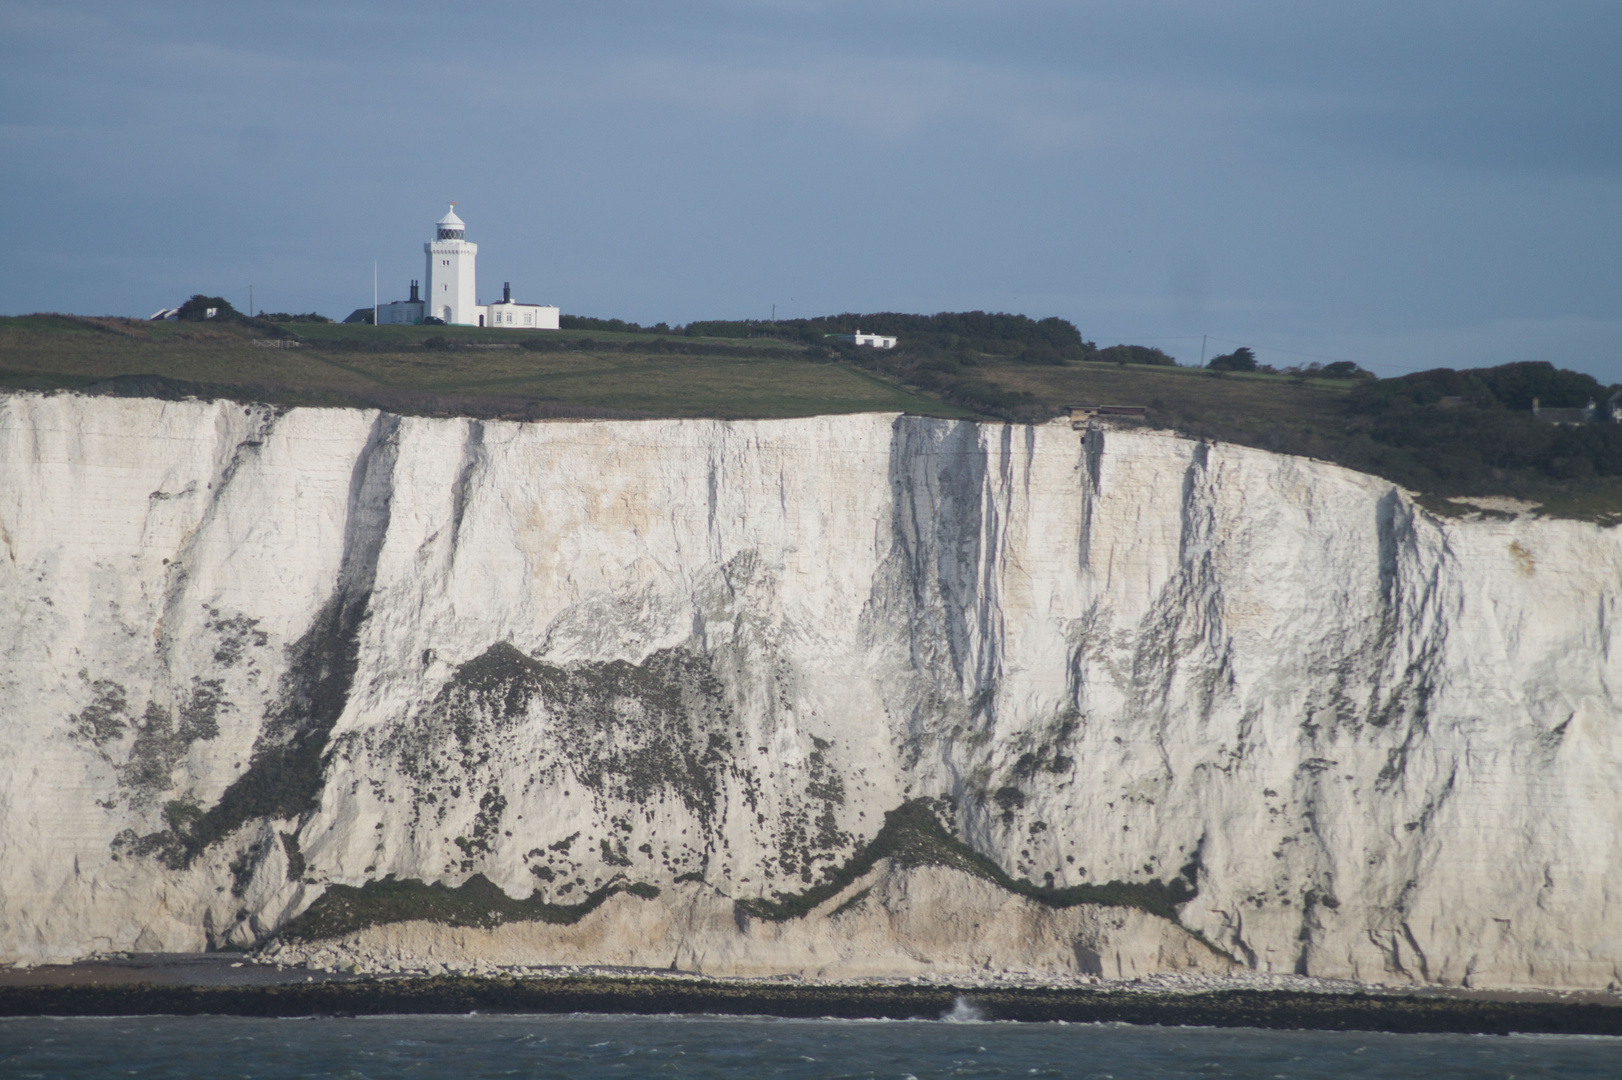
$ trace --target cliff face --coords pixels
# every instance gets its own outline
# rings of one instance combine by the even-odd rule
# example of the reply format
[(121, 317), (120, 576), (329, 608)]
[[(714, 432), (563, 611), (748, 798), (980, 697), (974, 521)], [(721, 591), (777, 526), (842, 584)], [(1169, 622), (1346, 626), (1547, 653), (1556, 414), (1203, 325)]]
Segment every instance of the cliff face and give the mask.
[[(63, 959), (99, 949), (192, 949), (262, 940), (335, 886), (394, 878), (456, 885), (480, 873), (510, 895), (570, 905), (617, 878), (738, 899), (801, 892), (877, 833), (886, 812), (918, 799), (1011, 877), (1057, 888), (1114, 881), (1195, 886), (1180, 920), (1257, 969), (1376, 980), (1600, 986), (1622, 979), (1621, 537), (1572, 521), (1439, 521), (1384, 481), (1319, 463), (1137, 431), (1003, 426), (871, 415), (774, 422), (500, 423), (209, 403), (7, 395), (0, 413), (0, 959)], [(598, 914), (644, 902), (620, 894)]]

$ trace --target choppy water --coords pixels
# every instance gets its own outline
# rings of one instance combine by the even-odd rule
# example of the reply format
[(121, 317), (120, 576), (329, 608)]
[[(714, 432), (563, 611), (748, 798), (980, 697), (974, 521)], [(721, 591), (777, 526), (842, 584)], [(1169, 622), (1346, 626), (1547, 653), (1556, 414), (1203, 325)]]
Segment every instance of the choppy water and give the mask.
[(1013, 1023), (808, 1021), (725, 1017), (543, 1016), (436, 1016), (339, 1019), (148, 1018), (0, 1020), (0, 1076), (16, 1080), (65, 1077), (328, 1078), (543, 1078), (555, 1080), (644, 1077), (701, 1078), (764, 1077), (809, 1078), (1063, 1077), (1068, 1078), (1324, 1078), (1397, 1077), (1496, 1078), (1560, 1077), (1564, 1080), (1622, 1076), (1622, 1040), (1609, 1038), (1437, 1036)]

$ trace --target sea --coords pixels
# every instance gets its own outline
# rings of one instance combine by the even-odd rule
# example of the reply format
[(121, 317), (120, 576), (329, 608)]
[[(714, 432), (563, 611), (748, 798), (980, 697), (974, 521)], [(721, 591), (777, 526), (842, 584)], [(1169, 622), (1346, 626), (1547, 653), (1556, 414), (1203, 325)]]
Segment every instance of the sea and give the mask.
[(1257, 1078), (1297, 1080), (1412, 1077), (1581, 1080), (1622, 1077), (1622, 1039), (1609, 1037), (1424, 1035), (980, 1021), (962, 1007), (943, 1021), (802, 1020), (714, 1016), (488, 1015), (265, 1019), (228, 1017), (0, 1018), (0, 1076), (12, 1080), (73, 1077), (208, 1078), (344, 1078), (600, 1080), (604, 1078), (846, 1078), (916, 1080), (935, 1078), (1053, 1077), (1101, 1080), (1152, 1078)]

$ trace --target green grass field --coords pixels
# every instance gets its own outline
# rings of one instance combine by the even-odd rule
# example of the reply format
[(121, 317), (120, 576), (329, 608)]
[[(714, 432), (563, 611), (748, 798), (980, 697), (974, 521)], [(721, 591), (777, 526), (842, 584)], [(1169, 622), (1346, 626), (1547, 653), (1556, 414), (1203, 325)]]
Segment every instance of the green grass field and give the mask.
[[(272, 335), (247, 325), (41, 315), (0, 319), (0, 386), (37, 389), (76, 388), (118, 376), (152, 375), (285, 402), (379, 404), (415, 412), (522, 412), (525, 403), (545, 404), (547, 414), (778, 417), (893, 410), (946, 417), (975, 416), (974, 411), (847, 361), (809, 357), (803, 345), (767, 339), (652, 338), (648, 334), (296, 323), (285, 328), (300, 339), (299, 348), (271, 349), (252, 344)], [(1299, 431), (1340, 421), (1347, 382), (1260, 375), (1223, 375), (1182, 368), (1087, 363), (1059, 366), (1000, 363), (977, 369), (979, 377), (999, 388), (1031, 394), (1047, 416), (1074, 402), (1149, 405), (1163, 418), (1258, 434), (1283, 427)]]
[(1098, 363), (1057, 366), (1014, 365), (988, 369), (983, 377), (1003, 389), (1029, 392), (1041, 401), (1068, 404), (1142, 405), (1151, 408), (1163, 421), (1177, 426), (1197, 424), (1259, 435), (1276, 429), (1307, 430), (1344, 421), (1344, 399), (1351, 382), (1343, 380), (1295, 379), (1287, 376), (1225, 373), (1220, 375), (1199, 369)]
[[(618, 415), (780, 417), (872, 411), (903, 411), (944, 416), (968, 416), (967, 412), (849, 364), (808, 359), (804, 348), (770, 340), (674, 339), (683, 352), (660, 351), (658, 340), (637, 334), (519, 331), (458, 327), (380, 327), (300, 323), (287, 328), (300, 338), (299, 348), (263, 348), (253, 343), (273, 336), (240, 324), (179, 323), (41, 315), (0, 319), (0, 387), (43, 389), (78, 388), (118, 376), (155, 375), (224, 392), (294, 404), (377, 404), (422, 413), (467, 411), (499, 415)], [(545, 352), (523, 347), (526, 342), (545, 346)]]

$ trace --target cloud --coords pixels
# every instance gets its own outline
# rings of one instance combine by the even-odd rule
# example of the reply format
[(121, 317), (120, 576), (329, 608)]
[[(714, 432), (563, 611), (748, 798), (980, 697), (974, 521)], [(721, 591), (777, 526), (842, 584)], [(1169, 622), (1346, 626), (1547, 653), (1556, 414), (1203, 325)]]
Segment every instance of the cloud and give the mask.
[(535, 97), (566, 109), (655, 109), (720, 122), (835, 128), (870, 143), (954, 143), (959, 151), (971, 155), (989, 147), (1040, 156), (1135, 145), (1173, 128), (1180, 131), (1250, 107), (1239, 94), (1215, 95), (1190, 87), (1015, 68), (935, 56), (886, 56), (827, 53), (787, 56), (774, 60), (646, 55), (611, 59), (606, 65), (558, 70), (525, 88)]

